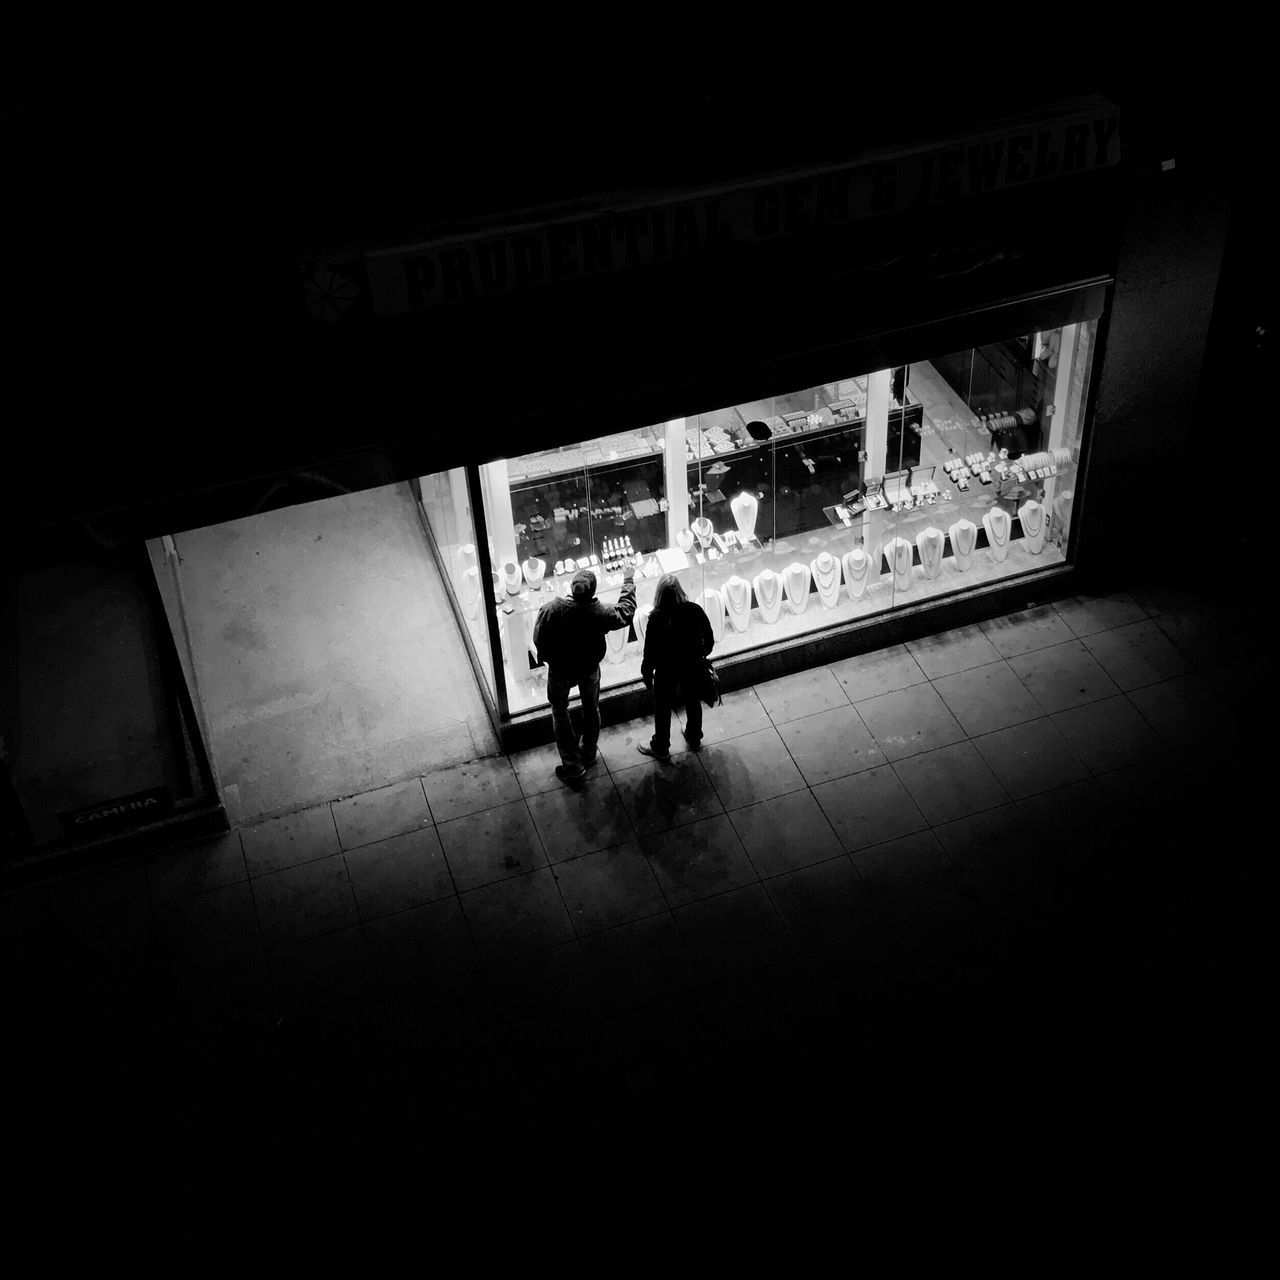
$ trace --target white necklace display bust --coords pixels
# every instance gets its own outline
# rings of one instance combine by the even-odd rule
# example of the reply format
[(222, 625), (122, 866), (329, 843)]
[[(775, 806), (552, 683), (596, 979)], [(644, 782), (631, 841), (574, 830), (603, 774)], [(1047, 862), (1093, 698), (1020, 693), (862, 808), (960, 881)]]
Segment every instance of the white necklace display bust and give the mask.
[(782, 605), (782, 581), (771, 569), (765, 569), (753, 579), (754, 592), (763, 622), (770, 623), (776, 622), (780, 614)]
[(849, 588), (850, 596), (855, 599), (861, 598), (872, 576), (872, 558), (861, 547), (843, 555), (842, 562), (844, 576)]
[(525, 560), (521, 566), (525, 580), (530, 586), (536, 587), (540, 585), (544, 577), (546, 566), (545, 561), (537, 558), (531, 558)]
[(745, 578), (735, 575), (727, 580), (721, 593), (728, 619), (734, 629), (739, 632), (745, 631), (749, 625), (751, 614), (751, 585)]
[(1033, 554), (1039, 554), (1043, 549), (1046, 530), (1046, 511), (1043, 505), (1031, 498), (1018, 511), (1026, 550)]
[(633, 616), (633, 623), (638, 639), (643, 642), (649, 618), (652, 611), (652, 606), (640, 606)]
[(724, 602), (719, 592), (714, 589), (708, 588), (702, 592), (701, 605), (710, 622), (714, 642), (718, 644), (723, 638), (725, 627), (725, 609)]
[(523, 579), (520, 567), (514, 560), (503, 563), (500, 574), (502, 586), (507, 595), (517, 595), (522, 587)]
[(823, 551), (810, 563), (810, 568), (820, 601), (825, 608), (833, 608), (837, 604), (841, 582), (841, 563), (833, 554)]
[(478, 616), (482, 592), (479, 571), (475, 566), (465, 569), (462, 578), (461, 600), (464, 612), (469, 619), (474, 619)]
[(792, 612), (798, 614), (804, 612), (808, 604), (811, 580), (811, 572), (809, 566), (797, 561), (787, 566), (783, 577), (787, 603)]
[(951, 546), (956, 568), (962, 571), (967, 570), (971, 567), (973, 553), (976, 543), (976, 525), (966, 518), (957, 521), (951, 525), (948, 531), (951, 539)]
[(985, 513), (981, 519), (987, 535), (989, 546), (993, 556), (998, 561), (1003, 561), (1008, 553), (1011, 524), (1009, 514), (1002, 508), (996, 507)]
[(694, 521), (691, 527), (693, 533), (697, 539), (700, 547), (704, 550), (710, 546), (713, 530), (711, 519), (705, 517), (701, 517)]
[(941, 571), (945, 538), (943, 532), (935, 527), (931, 526), (916, 535), (916, 544), (925, 576), (929, 579), (936, 579)]
[(686, 528), (677, 532), (676, 541), (679, 548), (686, 553), (691, 552), (694, 542), (694, 534), (691, 528)]
[(628, 634), (628, 630), (625, 626), (606, 633), (606, 660), (611, 663), (619, 663), (624, 660)]
[(744, 540), (749, 539), (754, 533), (758, 509), (758, 503), (756, 498), (748, 492), (744, 491), (736, 495), (730, 502), (731, 511), (738, 529)]
[(912, 581), (913, 551), (911, 543), (900, 537), (895, 537), (885, 546), (885, 552), (893, 577), (893, 584), (896, 591), (904, 591), (910, 588)]

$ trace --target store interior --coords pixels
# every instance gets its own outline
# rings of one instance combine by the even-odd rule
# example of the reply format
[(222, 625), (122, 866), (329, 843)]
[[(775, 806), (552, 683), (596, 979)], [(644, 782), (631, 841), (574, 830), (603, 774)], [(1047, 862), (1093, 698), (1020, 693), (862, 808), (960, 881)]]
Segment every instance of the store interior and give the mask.
[[(506, 698), (511, 714), (546, 705), (546, 672), (531, 643), (536, 612), (584, 566), (595, 570), (601, 601), (617, 600), (627, 557), (637, 562), (638, 610), (632, 625), (611, 635), (601, 676), (603, 689), (638, 679), (646, 621), (659, 576), (672, 571), (712, 620), (716, 658), (772, 645), (836, 625), (1065, 562), (1080, 419), (1092, 341), (1092, 321), (982, 347), (481, 466), (481, 484)], [(473, 521), (462, 481), (447, 486), (437, 476), (424, 506), (444, 559), (478, 652), (488, 648)]]

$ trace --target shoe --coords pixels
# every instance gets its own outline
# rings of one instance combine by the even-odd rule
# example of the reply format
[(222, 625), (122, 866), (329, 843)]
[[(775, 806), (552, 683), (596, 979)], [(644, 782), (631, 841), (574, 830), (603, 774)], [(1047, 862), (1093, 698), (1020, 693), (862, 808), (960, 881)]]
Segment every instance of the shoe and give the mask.
[(585, 775), (585, 768), (581, 765), (566, 765), (562, 764), (555, 767), (555, 773), (562, 781), (569, 782), (579, 780)]
[(701, 738), (693, 738), (693, 739), (686, 737), (685, 740), (690, 751), (695, 752), (700, 751), (702, 743)]
[(594, 751), (588, 755), (584, 753), (581, 757), (582, 764), (584, 768), (588, 768), (594, 764), (598, 758), (598, 753)]
[(639, 744), (637, 749), (641, 754), (658, 760), (669, 760), (669, 752), (660, 752), (648, 745), (644, 744)]

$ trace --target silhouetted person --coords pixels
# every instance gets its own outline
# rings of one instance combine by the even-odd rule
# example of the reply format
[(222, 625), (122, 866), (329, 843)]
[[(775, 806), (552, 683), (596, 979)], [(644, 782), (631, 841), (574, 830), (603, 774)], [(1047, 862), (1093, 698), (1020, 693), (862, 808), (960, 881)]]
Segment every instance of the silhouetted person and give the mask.
[(646, 631), (641, 670), (642, 679), (653, 692), (655, 711), (655, 730), (650, 744), (637, 747), (642, 754), (660, 759), (669, 757), (671, 714), (674, 706), (682, 695), (687, 716), (683, 735), (692, 751), (700, 748), (702, 735), (702, 711), (701, 692), (705, 683), (706, 657), (713, 647), (714, 639), (709, 620), (700, 605), (689, 600), (675, 574), (666, 574), (659, 581)]
[[(629, 625), (637, 607), (633, 563), (624, 570), (623, 586), (617, 606), (608, 606), (595, 599), (596, 577), (591, 570), (578, 570), (571, 580), (571, 597), (558, 596), (541, 607), (533, 629), (533, 641), (540, 660), (548, 665), (548, 693), (561, 763), (556, 768), (556, 775), (566, 782), (580, 778), (596, 759), (600, 725), (599, 707), (600, 663), (606, 652), (605, 634)], [(580, 691), (582, 710), (581, 740), (574, 728), (567, 705), (574, 686)]]

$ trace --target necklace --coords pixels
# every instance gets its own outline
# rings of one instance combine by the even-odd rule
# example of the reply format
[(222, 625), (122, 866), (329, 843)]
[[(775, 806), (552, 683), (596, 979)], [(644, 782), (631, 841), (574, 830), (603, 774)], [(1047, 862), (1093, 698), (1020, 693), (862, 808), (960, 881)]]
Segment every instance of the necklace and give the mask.
[(735, 576), (727, 581), (724, 588), (725, 598), (727, 603), (732, 611), (742, 612), (749, 603), (749, 584), (742, 578)]
[(926, 573), (930, 577), (935, 577), (941, 566), (941, 553), (943, 542), (943, 534), (935, 528), (931, 527), (917, 535), (916, 542), (920, 552), (921, 561)]
[(697, 539), (699, 544), (704, 550), (710, 545), (713, 529), (712, 522), (704, 516), (693, 522), (692, 530)]
[(1003, 508), (995, 508), (983, 518), (988, 527), (988, 531), (997, 545), (1003, 547), (1007, 542), (1009, 531), (1009, 517)]
[(769, 623), (777, 620), (781, 607), (781, 579), (771, 570), (765, 569), (757, 576), (754, 582), (756, 597), (763, 619)]
[(955, 554), (959, 557), (967, 557), (972, 551), (976, 527), (970, 521), (962, 520), (953, 525), (950, 530)]
[(1043, 523), (1043, 508), (1037, 503), (1029, 501), (1021, 508), (1020, 513), (1024, 533), (1030, 538), (1034, 539), (1040, 534)]
[(846, 580), (849, 584), (851, 594), (856, 598), (860, 598), (866, 587), (871, 559), (860, 549), (856, 549), (843, 557), (843, 567)]
[(895, 588), (902, 590), (909, 588), (911, 581), (911, 574), (913, 559), (911, 544), (902, 538), (895, 538), (891, 545), (891, 562), (893, 570)]
[(811, 574), (808, 566), (795, 561), (787, 567), (785, 583), (787, 600), (793, 611), (800, 612), (807, 606)]
[(833, 586), (838, 585), (839, 562), (828, 553), (823, 552), (810, 565), (814, 580), (820, 591), (830, 592)]

